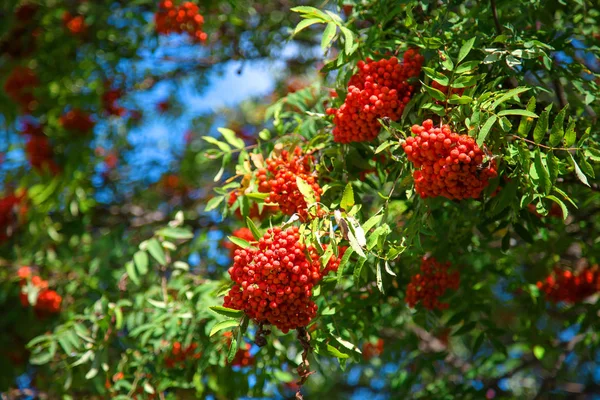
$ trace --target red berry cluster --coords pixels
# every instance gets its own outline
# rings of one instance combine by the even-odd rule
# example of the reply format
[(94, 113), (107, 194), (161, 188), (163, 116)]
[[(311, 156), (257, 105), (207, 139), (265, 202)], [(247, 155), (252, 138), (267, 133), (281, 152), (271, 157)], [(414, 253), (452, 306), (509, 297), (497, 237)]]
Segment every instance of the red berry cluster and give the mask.
[(417, 168), (413, 174), (416, 190), (422, 198), (443, 196), (453, 200), (460, 200), (468, 198), (479, 198), (482, 192), (489, 183), (489, 179), (497, 176), (496, 163), (492, 159), (486, 167), (483, 163), (484, 153), (475, 142), (475, 140), (467, 135), (454, 134), (448, 124), (434, 129), (432, 120), (425, 120), (422, 126), (412, 125), (412, 131), (415, 136), (407, 138), (403, 145), (404, 150), (408, 158)]
[(124, 95), (123, 90), (118, 88), (113, 88), (110, 82), (105, 82), (105, 90), (102, 96), (102, 102), (103, 108), (108, 115), (122, 116), (126, 113), (126, 109), (118, 104), (118, 100)]
[[(245, 227), (243, 227), (236, 230), (232, 233), (232, 236), (240, 238), (249, 242), (254, 242), (255, 240), (253, 235), (250, 229)], [(237, 249), (242, 249), (233, 242), (227, 241), (223, 244), (225, 248), (229, 249), (230, 253), (230, 258), (234, 259), (233, 258)]]
[(371, 360), (373, 358), (378, 357), (383, 353), (384, 343), (383, 339), (379, 338), (375, 343), (367, 342), (363, 345), (362, 354), (364, 360), (367, 361)]
[(21, 106), (23, 112), (28, 112), (33, 110), (36, 103), (33, 91), (39, 84), (37, 76), (33, 70), (27, 67), (16, 66), (11, 72), (5, 82), (4, 87), (5, 92), (13, 101)]
[(167, 368), (181, 367), (186, 361), (191, 360), (198, 360), (201, 356), (201, 352), (196, 352), (198, 345), (194, 342), (184, 349), (179, 341), (173, 343), (170, 355), (165, 358), (165, 364)]
[(432, 257), (423, 257), (421, 265), (421, 273), (414, 275), (406, 289), (405, 302), (413, 309), (420, 300), (424, 307), (430, 310), (437, 309), (443, 310), (448, 308), (450, 304), (440, 302), (439, 297), (443, 295), (447, 289), (458, 290), (460, 279), (460, 275), (458, 271), (452, 272), (447, 272), (450, 266), (449, 262), (442, 264)]
[[(19, 284), (21, 288), (27, 285), (29, 280), (34, 287), (38, 288), (39, 292), (36, 303), (34, 307), (35, 312), (38, 317), (43, 317), (49, 314), (58, 313), (62, 302), (62, 298), (56, 291), (48, 289), (48, 282), (42, 279), (38, 276), (32, 276), (31, 268), (24, 266), (18, 270), (17, 275), (21, 279)], [(25, 307), (30, 305), (27, 293), (22, 290), (20, 296), (21, 304)]]
[[(232, 366), (245, 367), (250, 366), (254, 364), (254, 358), (250, 352), (251, 346), (248, 342), (244, 342), (240, 344), (240, 348), (237, 352), (234, 358), (230, 364)], [(227, 346), (231, 346), (231, 341), (232, 333), (229, 331), (222, 334), (226, 339)]]
[(86, 31), (87, 27), (85, 23), (85, 18), (80, 15), (73, 16), (69, 11), (65, 11), (62, 18), (64, 26), (74, 35), (78, 35), (83, 33)]
[(557, 268), (543, 281), (537, 282), (537, 287), (546, 294), (547, 298), (554, 302), (577, 303), (592, 295), (600, 290), (600, 272), (597, 265), (592, 267), (584, 269), (578, 273), (574, 273), (569, 270), (562, 270)]
[[(308, 205), (305, 200), (303, 195), (298, 188), (297, 182), (297, 178), (302, 179), (308, 185), (312, 187), (316, 202), (319, 202), (322, 191), (315, 177), (311, 172), (311, 164), (314, 158), (309, 155), (303, 155), (302, 150), (297, 146), (291, 155), (287, 150), (283, 150), (279, 156), (275, 156), (266, 160), (267, 167), (257, 170), (257, 176), (260, 192), (270, 194), (265, 200), (266, 203), (277, 203), (280, 209), (284, 214), (289, 215), (298, 214), (302, 220), (308, 220)], [(317, 207), (317, 212), (318, 216), (322, 216), (325, 212)]]
[(0, 243), (7, 240), (12, 232), (11, 232), (14, 225), (16, 223), (17, 215), (23, 217), (27, 211), (26, 205), (24, 203), (25, 193), (24, 191), (20, 193), (12, 193), (4, 197), (0, 198)]
[(185, 196), (190, 190), (188, 186), (182, 181), (180, 177), (174, 174), (165, 174), (159, 182), (159, 185), (167, 196)]
[(366, 62), (358, 61), (359, 72), (350, 79), (346, 99), (339, 109), (331, 108), (327, 109), (327, 113), (334, 116), (333, 120), (335, 125), (333, 131), (334, 141), (342, 143), (370, 141), (377, 137), (381, 128), (378, 119), (386, 117), (395, 121), (400, 118), (405, 106), (410, 100), (414, 88), (407, 80), (419, 75), (423, 59), (416, 50), (410, 49), (404, 53), (404, 59), (402, 64), (396, 57), (374, 61), (368, 58)]
[(186, 33), (195, 41), (203, 42), (207, 40), (207, 35), (202, 29), (204, 22), (203, 16), (199, 13), (199, 9), (197, 5), (190, 1), (185, 1), (179, 6), (175, 6), (171, 0), (162, 0), (159, 5), (159, 11), (156, 12), (155, 17), (156, 30), (158, 34), (165, 35), (173, 33)]
[(52, 174), (55, 175), (60, 172), (60, 168), (53, 159), (54, 153), (48, 138), (45, 136), (30, 136), (27, 140), (25, 147), (25, 151), (28, 157), (30, 165), (37, 171), (48, 171)]
[(234, 263), (228, 272), (235, 284), (225, 297), (224, 306), (243, 311), (258, 323), (265, 322), (276, 326), (286, 334), (290, 329), (307, 326), (316, 314), (317, 306), (311, 299), (312, 289), (332, 267), (331, 261), (327, 269), (322, 270), (318, 254), (314, 248), (300, 243), (299, 227), (292, 227), (285, 230), (277, 227), (269, 230), (259, 241), (256, 247), (235, 250)]
[(78, 108), (75, 108), (70, 110), (61, 116), (59, 121), (62, 126), (66, 129), (72, 131), (76, 131), (81, 134), (87, 133), (94, 128), (95, 124), (90, 114)]

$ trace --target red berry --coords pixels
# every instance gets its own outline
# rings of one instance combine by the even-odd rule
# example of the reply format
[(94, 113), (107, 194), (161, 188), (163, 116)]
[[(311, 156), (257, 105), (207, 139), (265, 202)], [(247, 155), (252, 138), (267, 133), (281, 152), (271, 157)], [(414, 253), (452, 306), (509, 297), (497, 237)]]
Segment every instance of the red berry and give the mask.
[(460, 275), (458, 271), (449, 273), (448, 270), (450, 263), (441, 264), (434, 257), (423, 257), (421, 265), (421, 273), (413, 276), (406, 290), (405, 301), (409, 307), (414, 308), (418, 302), (422, 303), (424, 307), (430, 310), (435, 309), (446, 309), (450, 306), (437, 300), (449, 289), (457, 290), (460, 282)]

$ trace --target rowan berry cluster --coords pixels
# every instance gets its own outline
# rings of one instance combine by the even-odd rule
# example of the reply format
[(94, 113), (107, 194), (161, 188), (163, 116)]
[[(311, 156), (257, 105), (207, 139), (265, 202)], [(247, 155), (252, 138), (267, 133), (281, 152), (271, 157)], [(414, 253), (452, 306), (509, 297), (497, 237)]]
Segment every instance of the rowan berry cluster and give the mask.
[(74, 35), (78, 35), (83, 33), (86, 31), (87, 27), (85, 23), (85, 18), (80, 15), (73, 16), (69, 11), (65, 11), (62, 18), (64, 26)]
[[(245, 367), (250, 366), (254, 364), (254, 358), (250, 352), (251, 346), (248, 342), (244, 342), (240, 344), (240, 349), (236, 353), (233, 360), (230, 364), (232, 366)], [(231, 341), (232, 333), (230, 331), (226, 332), (222, 335), (226, 338), (226, 342), (227, 346), (231, 346)]]
[(25, 192), (21, 192), (19, 193), (12, 193), (0, 198), (0, 243), (7, 240), (11, 233), (13, 226), (17, 220), (17, 216), (19, 215), (23, 218), (28, 209), (24, 204)]
[(22, 289), (29, 281), (39, 291), (35, 305), (33, 306), (35, 312), (38, 317), (42, 317), (59, 312), (62, 301), (62, 298), (56, 291), (48, 289), (48, 282), (41, 279), (41, 277), (36, 275), (32, 276), (31, 268), (24, 266), (18, 270), (17, 275), (21, 279), (19, 284), (21, 288), (20, 297), (21, 304), (25, 307), (30, 306), (28, 293)]
[(291, 227), (285, 230), (276, 227), (269, 230), (258, 242), (257, 247), (236, 250), (229, 273), (235, 284), (225, 297), (224, 306), (244, 311), (249, 317), (259, 323), (268, 323), (274, 325), (285, 333), (292, 329), (307, 326), (316, 314), (317, 306), (311, 299), (313, 286), (319, 282), (325, 274), (334, 268), (333, 263), (337, 262), (337, 258), (333, 257), (326, 269), (322, 269), (318, 254), (314, 247), (301, 244), (298, 227)]
[(53, 159), (54, 153), (52, 146), (48, 138), (44, 133), (41, 125), (27, 121), (23, 123), (20, 133), (26, 136), (25, 152), (31, 166), (38, 171), (49, 171), (54, 175), (58, 173), (60, 169)]
[(333, 121), (335, 125), (333, 131), (334, 141), (344, 143), (370, 141), (377, 137), (381, 128), (378, 119), (385, 117), (395, 121), (400, 118), (405, 106), (410, 100), (414, 88), (408, 80), (419, 75), (424, 58), (414, 49), (409, 49), (404, 54), (402, 63), (395, 57), (377, 61), (367, 58), (366, 62), (358, 61), (358, 73), (351, 78), (348, 85), (348, 91), (345, 101), (338, 109), (332, 108), (327, 109), (327, 113), (334, 116)]
[(450, 272), (448, 270), (450, 266), (449, 262), (442, 264), (432, 257), (423, 257), (421, 265), (421, 273), (412, 276), (411, 280), (407, 287), (406, 292), (405, 301), (409, 307), (414, 308), (418, 302), (421, 302), (426, 309), (432, 310), (437, 308), (443, 310), (448, 308), (450, 304), (441, 302), (438, 299), (449, 289), (458, 290), (460, 279), (460, 275), (458, 271)]
[(196, 351), (198, 346), (195, 342), (191, 344), (185, 348), (183, 348), (180, 342), (177, 341), (173, 343), (170, 354), (169, 356), (165, 357), (165, 367), (170, 368), (181, 367), (186, 361), (191, 360), (196, 360), (201, 357), (201, 353)]
[(470, 136), (455, 134), (447, 124), (434, 129), (432, 120), (425, 120), (422, 125), (412, 125), (412, 133), (416, 136), (408, 137), (402, 145), (408, 158), (417, 168), (413, 174), (415, 189), (422, 198), (443, 196), (452, 200), (460, 200), (468, 198), (479, 198), (482, 192), (489, 183), (489, 179), (497, 176), (497, 168), (496, 163), (492, 158), (486, 166), (484, 162), (484, 153)]
[(112, 87), (110, 82), (105, 82), (105, 90), (102, 96), (102, 102), (103, 108), (108, 115), (122, 116), (126, 113), (126, 109), (118, 104), (118, 101), (124, 94), (122, 89)]
[(5, 82), (4, 87), (5, 92), (13, 101), (21, 106), (22, 111), (26, 113), (31, 111), (34, 109), (36, 102), (33, 91), (40, 84), (37, 76), (33, 70), (27, 67), (17, 66), (11, 72)]
[(90, 114), (78, 108), (75, 108), (70, 110), (61, 116), (59, 120), (60, 124), (66, 129), (72, 131), (76, 131), (81, 134), (87, 133), (94, 128), (95, 124)]
[[(245, 227), (243, 227), (236, 230), (232, 233), (232, 236), (240, 238), (246, 241), (251, 242), (255, 241), (254, 237), (251, 230)], [(225, 248), (229, 249), (230, 253), (230, 258), (234, 259), (233, 258), (235, 254), (234, 254), (237, 249), (241, 249), (241, 247), (230, 241), (226, 241), (224, 245)]]
[(371, 360), (373, 358), (378, 357), (383, 354), (384, 344), (384, 340), (380, 338), (375, 342), (367, 342), (363, 345), (362, 354), (364, 360), (367, 361)]
[[(309, 155), (304, 155), (299, 147), (296, 147), (292, 154), (284, 149), (279, 156), (274, 156), (266, 160), (267, 167), (258, 170), (257, 175), (259, 191), (263, 193), (269, 193), (269, 195), (265, 200), (266, 203), (277, 203), (280, 209), (284, 214), (289, 215), (298, 214), (303, 221), (307, 220), (309, 216), (308, 209), (308, 205), (298, 187), (297, 178), (299, 178), (312, 188), (316, 202), (320, 202), (320, 197), (322, 190), (311, 171), (311, 165), (313, 161), (313, 157)], [(317, 216), (321, 216), (325, 213), (317, 206)]]
[(557, 267), (554, 270), (544, 281), (537, 281), (537, 287), (546, 294), (546, 297), (553, 302), (577, 303), (592, 295), (600, 290), (600, 272), (597, 265), (585, 269), (577, 273), (567, 270), (562, 270)]
[(173, 33), (187, 33), (194, 41), (204, 42), (207, 38), (207, 34), (201, 30), (205, 21), (203, 17), (199, 12), (199, 7), (191, 1), (186, 1), (177, 7), (171, 0), (164, 0), (159, 3), (159, 11), (156, 12), (155, 17), (156, 30), (158, 34), (165, 35)]

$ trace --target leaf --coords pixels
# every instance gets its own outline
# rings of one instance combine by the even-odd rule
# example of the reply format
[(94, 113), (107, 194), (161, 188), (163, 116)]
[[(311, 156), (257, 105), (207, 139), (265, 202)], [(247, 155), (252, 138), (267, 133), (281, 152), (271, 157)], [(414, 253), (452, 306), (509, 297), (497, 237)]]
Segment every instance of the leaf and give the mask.
[(213, 144), (220, 148), (224, 153), (231, 153), (231, 147), (227, 144), (216, 139), (210, 136), (202, 136), (202, 139), (209, 143)]
[(433, 80), (444, 86), (448, 86), (449, 84), (449, 78), (447, 77), (443, 74), (432, 69), (433, 68), (423, 67), (422, 69), (426, 75), (427, 76)]
[(344, 36), (344, 40), (345, 48), (344, 50), (347, 55), (351, 55), (356, 49), (357, 47), (354, 46), (354, 36), (353, 32), (349, 29), (343, 26), (339, 26)]
[(513, 224), (513, 227), (516, 233), (523, 239), (527, 242), (531, 244), (535, 243), (534, 242), (534, 239), (530, 232), (522, 225), (517, 223), (518, 224)]
[(167, 308), (167, 304), (163, 301), (160, 301), (148, 298), (147, 301), (149, 303), (155, 307), (161, 309), (165, 309)]
[(93, 367), (86, 373), (85, 378), (85, 379), (89, 380), (94, 378), (98, 373), (98, 368), (94, 367)]
[(154, 394), (155, 393), (155, 389), (153, 387), (148, 381), (144, 382), (143, 387), (145, 392), (150, 394)]
[(397, 143), (393, 142), (394, 141), (385, 141), (385, 142), (379, 145), (375, 151), (375, 154), (377, 154), (381, 152), (391, 146)]
[(590, 147), (591, 148), (587, 148), (584, 153), (586, 157), (595, 162), (600, 162), (600, 150)]
[(549, 175), (551, 184), (555, 183), (559, 173), (559, 166), (557, 157), (554, 155), (552, 151), (549, 151), (546, 156), (546, 160), (548, 167)]
[(486, 122), (483, 126), (479, 132), (476, 143), (481, 148), (483, 144), (488, 135), (490, 130), (498, 118), (496, 115), (492, 115)]
[(378, 290), (383, 294), (385, 293), (384, 291), (382, 277), (381, 267), (381, 263), (377, 262), (376, 265), (376, 282)]
[(204, 211), (210, 211), (218, 207), (220, 203), (224, 200), (224, 196), (216, 196), (209, 200), (206, 206)]
[(554, 195), (549, 195), (545, 197), (551, 200), (558, 204), (561, 207), (563, 219), (564, 221), (568, 216), (568, 208), (567, 208), (565, 203)]
[(519, 87), (512, 89), (507, 92), (501, 96), (497, 100), (492, 103), (491, 108), (492, 110), (496, 108), (500, 105), (521, 93), (523, 93), (529, 90), (530, 90), (530, 88), (524, 87)]
[(583, 184), (589, 187), (590, 187), (587, 178), (583, 173), (573, 157), (573, 155), (569, 153), (570, 158), (572, 165), (573, 165), (576, 176)]
[(345, 251), (345, 252), (340, 261), (340, 263), (338, 267), (337, 276), (337, 284), (339, 285), (341, 281), (346, 264), (348, 264), (350, 258), (354, 252), (355, 251), (351, 248), (350, 248)]
[(552, 185), (549, 172), (541, 157), (541, 153), (538, 148), (535, 153), (533, 166), (538, 176), (538, 180), (537, 182), (540, 187), (545, 194), (549, 194), (551, 190)]
[(565, 146), (569, 147), (573, 145), (576, 141), (576, 136), (575, 126), (576, 124), (574, 119), (570, 116), (569, 115), (569, 119), (564, 138), (565, 142)]
[(457, 64), (460, 64), (467, 56), (470, 52), (474, 44), (476, 37), (474, 37), (469, 40), (463, 44), (459, 51), (458, 59), (457, 60)]
[(535, 143), (540, 143), (546, 134), (547, 130), (548, 130), (549, 114), (552, 108), (552, 104), (549, 104), (544, 110), (540, 116), (534, 129), (533, 136)]
[(564, 121), (566, 112), (569, 107), (568, 103), (558, 114), (554, 120), (552, 126), (550, 134), (549, 142), (551, 146), (556, 146), (561, 143), (563, 139), (565, 134), (564, 127)]
[(319, 10), (313, 7), (307, 6), (298, 6), (290, 9), (292, 11), (303, 14), (303, 18), (306, 18), (306, 16), (314, 17), (322, 19), (323, 21), (327, 21), (331, 19), (326, 14)]
[(326, 351), (332, 356), (343, 359), (348, 358), (349, 358), (349, 355), (344, 353), (343, 353), (336, 348), (332, 346), (329, 344), (327, 344), (326, 347)]
[(213, 326), (209, 334), (210, 338), (211, 337), (216, 333), (222, 330), (230, 328), (239, 325), (239, 321), (232, 319), (223, 321), (219, 322)]
[(156, 233), (162, 236), (173, 239), (190, 239), (194, 237), (194, 234), (188, 230), (183, 228), (169, 227), (161, 229)]
[(161, 265), (166, 265), (166, 257), (163, 249), (160, 244), (156, 238), (151, 238), (147, 243), (147, 249), (151, 256)]
[(542, 360), (544, 357), (545, 352), (545, 348), (541, 346), (537, 345), (535, 345), (533, 351), (534, 355), (538, 360)]
[(141, 274), (139, 275), (145, 275), (148, 271), (148, 256), (146, 252), (140, 250), (134, 254), (134, 262), (138, 272)]
[(313, 188), (303, 180), (300, 176), (296, 176), (296, 181), (298, 189), (303, 196), (305, 201), (307, 205), (310, 205), (315, 203), (315, 196)]
[(346, 211), (350, 210), (354, 205), (355, 203), (353, 188), (351, 183), (348, 183), (345, 188), (343, 193), (342, 200), (341, 199), (340, 207)]
[(357, 240), (357, 239), (354, 234), (350, 229), (348, 232), (348, 239), (350, 243), (351, 248), (358, 254), (362, 257), (366, 259), (366, 256), (363, 250)]
[(512, 110), (503, 110), (497, 113), (498, 116), (515, 115), (526, 116), (524, 117), (538, 118), (538, 115), (533, 112), (526, 110), (514, 109), (510, 109)]
[(321, 44), (321, 48), (324, 53), (327, 49), (331, 44), (336, 34), (337, 30), (337, 25), (333, 22), (329, 22), (326, 27), (323, 34)]
[(390, 275), (395, 277), (396, 275), (397, 277), (396, 273), (393, 272), (390, 267), (388, 260), (385, 260), (384, 265), (385, 263), (385, 271)]
[(248, 217), (246, 217), (246, 223), (251, 232), (252, 232), (254, 239), (258, 241), (262, 236), (253, 221)]
[(125, 268), (128, 276), (134, 284), (139, 285), (140, 283), (136, 272), (135, 267), (133, 262), (130, 261), (125, 264)]
[(383, 214), (377, 214), (368, 219), (363, 225), (363, 230), (364, 232), (368, 232), (376, 225), (380, 223), (383, 217)]
[(322, 19), (318, 18), (308, 18), (310, 19), (305, 19), (299, 22), (295, 29), (293, 33), (293, 35), (295, 35), (304, 29), (316, 23), (323, 23)]
[(221, 133), (227, 142), (233, 146), (238, 149), (242, 149), (246, 146), (243, 140), (237, 136), (236, 132), (230, 129), (226, 128), (218, 128), (217, 130)]
[(446, 100), (446, 96), (444, 93), (437, 89), (423, 84), (423, 86), (429, 95), (433, 98), (440, 101), (444, 101)]
[(243, 311), (239, 310), (232, 309), (221, 306), (211, 306), (210, 309), (218, 314), (225, 316), (229, 318), (239, 319), (244, 314)]
[(232, 336), (227, 358), (227, 362), (229, 363), (233, 362), (233, 361), (238, 350), (238, 342), (237, 338), (233, 337)]
[(363, 267), (367, 259), (365, 258), (360, 258), (357, 263), (355, 267), (353, 272), (353, 276), (354, 282), (357, 287), (359, 287), (360, 283), (360, 279), (362, 272)]
[(459, 74), (457, 75), (463, 74), (470, 71), (474, 69), (480, 64), (480, 60), (471, 60), (473, 61), (468, 61), (461, 64), (455, 69), (455, 74)]
[(241, 238), (234, 236), (228, 236), (228, 239), (233, 243), (243, 249), (245, 249), (251, 247), (251, 243)]
[[(518, 129), (518, 135), (522, 137), (527, 137), (533, 125), (533, 117), (529, 116), (530, 117), (524, 116), (521, 120)], [(529, 100), (526, 108), (528, 112), (534, 113), (536, 106), (536, 99), (533, 95)]]

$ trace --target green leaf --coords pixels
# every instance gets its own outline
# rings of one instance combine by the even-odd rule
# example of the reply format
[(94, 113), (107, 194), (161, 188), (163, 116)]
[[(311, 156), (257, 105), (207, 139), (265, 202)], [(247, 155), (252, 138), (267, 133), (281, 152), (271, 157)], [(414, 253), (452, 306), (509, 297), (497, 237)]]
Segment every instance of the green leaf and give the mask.
[(357, 47), (353, 45), (355, 41), (353, 32), (349, 29), (343, 26), (339, 26), (344, 36), (344, 40), (345, 50), (344, 50), (347, 55), (351, 55), (356, 49)]
[(561, 143), (565, 135), (564, 126), (564, 121), (566, 112), (569, 107), (568, 103), (558, 114), (554, 120), (552, 126), (550, 134), (549, 142), (551, 146), (556, 146)]
[(546, 160), (548, 167), (549, 175), (551, 183), (551, 185), (555, 183), (559, 173), (559, 165), (557, 157), (554, 155), (552, 151), (549, 151), (546, 156)]
[(576, 154), (579, 156), (579, 164), (583, 173), (592, 178), (595, 178), (595, 175), (594, 170), (592, 166), (587, 160), (584, 153), (580, 151)]
[(160, 244), (156, 238), (151, 238), (147, 243), (147, 249), (151, 256), (161, 265), (166, 265), (166, 257), (163, 249)]
[(316, 23), (321, 23), (325, 22), (322, 19), (318, 18), (308, 18), (310, 19), (305, 19), (299, 22), (295, 29), (293, 33), (293, 35), (295, 35), (304, 29)]
[(542, 360), (544, 357), (545, 352), (545, 348), (541, 346), (537, 345), (535, 345), (533, 351), (534, 355), (538, 360)]
[(549, 104), (544, 110), (540, 116), (535, 127), (534, 131), (533, 136), (535, 143), (539, 143), (542, 141), (548, 130), (549, 114), (552, 108), (552, 104)]
[(354, 205), (355, 204), (354, 193), (351, 183), (348, 183), (345, 188), (343, 194), (342, 199), (340, 205), (340, 207), (346, 211), (349, 211)]
[(589, 147), (591, 148), (586, 149), (584, 153), (586, 157), (595, 162), (600, 162), (600, 150), (593, 148)]
[(534, 239), (530, 232), (522, 225), (517, 223), (512, 225), (516, 233), (523, 239), (527, 242), (531, 244), (535, 243), (534, 242)]
[(379, 291), (383, 294), (385, 293), (384, 291), (383, 284), (381, 268), (381, 264), (382, 263), (378, 262), (376, 264), (376, 284)]
[(552, 185), (549, 172), (546, 166), (541, 157), (541, 153), (538, 148), (535, 152), (534, 164), (532, 166), (535, 170), (538, 177), (537, 183), (540, 187), (543, 193), (548, 194), (551, 192)]
[(363, 230), (364, 232), (368, 232), (376, 225), (380, 223), (383, 217), (383, 214), (376, 214), (367, 220), (363, 225)]
[(395, 144), (396, 144), (396, 142), (390, 141), (385, 141), (379, 145), (375, 151), (375, 154), (377, 154), (381, 152), (391, 146)]
[(270, 140), (271, 136), (270, 132), (269, 130), (265, 128), (259, 132), (259, 138), (263, 140), (263, 141), (267, 141)]
[(210, 211), (218, 207), (220, 203), (224, 200), (224, 196), (216, 196), (209, 200), (204, 211)]
[(530, 88), (524, 87), (519, 87), (512, 89), (507, 92), (501, 96), (497, 100), (492, 103), (491, 108), (492, 110), (496, 108), (500, 105), (521, 93), (523, 93), (529, 90), (530, 90)]
[(214, 138), (209, 136), (202, 136), (202, 139), (209, 143), (213, 144), (220, 148), (223, 152), (227, 153), (231, 153), (231, 148), (229, 145)]
[(439, 90), (429, 86), (423, 84), (423, 86), (429, 95), (433, 98), (440, 101), (445, 101), (446, 99), (446, 95), (442, 92)]
[(307, 205), (310, 205), (315, 203), (315, 195), (312, 186), (305, 182), (300, 176), (296, 176), (296, 181), (298, 189), (303, 196)]
[(545, 197), (551, 200), (558, 204), (561, 208), (563, 216), (563, 220), (567, 220), (566, 219), (568, 216), (568, 208), (567, 208), (565, 203), (554, 195), (549, 195)]
[(433, 68), (423, 67), (422, 69), (426, 75), (427, 76), (433, 80), (444, 86), (448, 86), (449, 84), (449, 78), (447, 77), (443, 74), (432, 69)]
[(246, 223), (248, 227), (252, 233), (254, 238), (258, 241), (262, 236), (253, 221), (248, 217), (246, 217)]
[(138, 272), (141, 274), (139, 275), (145, 275), (148, 271), (148, 256), (146, 252), (140, 250), (134, 254), (134, 262)]
[(486, 122), (483, 126), (479, 132), (476, 143), (481, 148), (483, 144), (488, 135), (490, 130), (498, 118), (496, 115), (492, 115)]
[(348, 248), (345, 252), (340, 262), (337, 273), (337, 284), (339, 285), (341, 281), (346, 264), (348, 264), (349, 260), (353, 253), (354, 252), (352, 248)]
[(243, 249), (245, 249), (251, 247), (251, 243), (241, 238), (234, 236), (228, 236), (228, 239), (233, 243)]
[(177, 239), (190, 239), (194, 237), (194, 234), (188, 230), (183, 228), (171, 227), (161, 228), (157, 233), (161, 236), (166, 238)]
[(223, 321), (219, 322), (213, 326), (209, 334), (210, 338), (211, 337), (216, 333), (222, 330), (230, 328), (239, 325), (239, 321), (232, 319)]
[(221, 133), (227, 142), (233, 146), (238, 149), (242, 149), (246, 146), (243, 140), (237, 136), (236, 132), (230, 129), (226, 128), (218, 128), (217, 130)]
[(526, 116), (524, 117), (538, 118), (538, 115), (533, 112), (526, 110), (512, 109), (510, 110), (503, 110), (497, 113), (498, 116), (515, 115)]
[(361, 286), (360, 285), (360, 279), (362, 272), (363, 267), (365, 263), (368, 260), (365, 258), (360, 258), (355, 266), (353, 273), (353, 279), (356, 286), (357, 287)]
[(329, 21), (330, 17), (329, 16), (318, 9), (308, 6), (298, 6), (290, 9), (292, 11), (303, 14), (303, 18), (306, 18), (306, 16), (319, 18), (323, 20), (324, 21)]
[(455, 74), (459, 74), (457, 75), (463, 74), (467, 72), (469, 72), (476, 68), (480, 63), (480, 61), (478, 60), (471, 60), (473, 61), (468, 61), (461, 64), (455, 69)]
[[(533, 117), (529, 116), (524, 116), (521, 120), (518, 129), (518, 135), (522, 137), (527, 137), (530, 131), (533, 126)], [(528, 112), (534, 113), (536, 106), (536, 99), (534, 95), (529, 100), (526, 108)]]
[(221, 306), (211, 306), (210, 309), (218, 314), (231, 318), (238, 319), (243, 316), (244, 312), (241, 310), (237, 310)]
[(460, 64), (467, 56), (470, 52), (473, 47), (476, 37), (474, 37), (469, 40), (463, 44), (459, 51), (458, 59), (457, 60), (457, 64)]
[(125, 264), (125, 268), (128, 276), (134, 284), (139, 285), (140, 283), (136, 272), (135, 267), (133, 262), (130, 261)]
[(590, 187), (586, 176), (584, 175), (579, 166), (573, 157), (573, 155), (569, 153), (569, 156), (572, 164), (574, 168), (574, 171), (578, 180), (582, 182), (586, 186)]
[(344, 358), (349, 358), (349, 355), (341, 352), (341, 351), (334, 347), (329, 344), (326, 345), (326, 350), (328, 354), (337, 358), (346, 359)]
[(569, 115), (569, 119), (567, 127), (564, 138), (565, 142), (565, 146), (569, 147), (573, 145), (576, 141), (576, 137), (577, 137), (575, 129), (576, 124), (574, 119), (570, 116)]
[(336, 34), (337, 30), (337, 25), (333, 22), (329, 22), (326, 27), (323, 34), (321, 44), (321, 48), (323, 52), (325, 52), (331, 44)]
[(230, 345), (227, 357), (227, 362), (229, 363), (233, 362), (239, 348), (238, 342), (237, 338), (232, 336)]

